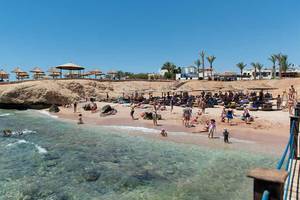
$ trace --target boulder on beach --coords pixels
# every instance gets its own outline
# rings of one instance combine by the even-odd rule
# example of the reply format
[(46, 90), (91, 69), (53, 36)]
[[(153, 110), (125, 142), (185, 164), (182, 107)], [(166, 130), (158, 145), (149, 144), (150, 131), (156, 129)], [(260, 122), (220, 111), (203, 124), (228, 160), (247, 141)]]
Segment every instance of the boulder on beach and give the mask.
[(115, 115), (117, 112), (118, 111), (109, 105), (106, 105), (102, 107), (101, 110), (101, 114), (100, 115), (101, 117), (111, 115)]
[(84, 105), (83, 108), (85, 111), (97, 110), (97, 104), (95, 103), (88, 103)]
[(49, 112), (56, 113), (60, 111), (59, 107), (56, 105), (54, 104), (53, 103), (49, 109)]
[(111, 111), (112, 110), (114, 109), (109, 105), (106, 105), (101, 108), (101, 113), (107, 113)]

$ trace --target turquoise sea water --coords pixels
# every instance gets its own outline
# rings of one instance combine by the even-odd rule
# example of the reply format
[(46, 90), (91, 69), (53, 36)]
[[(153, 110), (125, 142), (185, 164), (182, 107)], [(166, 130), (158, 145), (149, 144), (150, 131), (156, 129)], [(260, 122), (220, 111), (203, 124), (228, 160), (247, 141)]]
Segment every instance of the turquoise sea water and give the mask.
[(186, 145), (148, 139), (142, 137), (130, 136), (123, 131), (106, 127), (86, 126), (80, 126), (65, 122), (39, 114), (35, 111), (14, 111), (0, 110), (0, 130), (7, 128), (17, 131), (23, 131), (23, 135), (16, 135), (10, 138), (0, 137), (0, 199), (7, 200), (23, 199), (72, 200), (109, 200), (132, 200), (136, 199), (171, 200), (219, 200), (246, 200), (252, 198), (252, 180), (246, 177), (246, 172), (252, 167), (274, 167), (277, 159), (269, 156), (223, 149), (213, 149), (191, 145)]

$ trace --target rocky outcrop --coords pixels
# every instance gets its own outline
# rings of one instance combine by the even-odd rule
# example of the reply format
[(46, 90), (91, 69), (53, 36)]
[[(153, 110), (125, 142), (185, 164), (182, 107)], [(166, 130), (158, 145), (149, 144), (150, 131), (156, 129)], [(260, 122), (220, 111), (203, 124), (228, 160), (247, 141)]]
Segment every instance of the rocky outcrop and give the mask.
[(0, 84), (0, 108), (17, 108), (19, 109), (34, 108), (38, 109), (43, 108), (49, 108), (52, 104), (59, 105), (69, 104), (79, 100), (92, 97), (98, 100), (102, 100), (106, 99), (106, 94), (109, 93), (110, 99), (118, 97), (123, 93), (132, 90), (141, 90), (147, 87), (159, 87), (162, 85), (170, 84), (170, 82), (163, 82), (159, 83), (153, 82), (149, 83), (145, 81), (107, 82), (88, 80), (48, 80), (32, 81), (10, 84)]

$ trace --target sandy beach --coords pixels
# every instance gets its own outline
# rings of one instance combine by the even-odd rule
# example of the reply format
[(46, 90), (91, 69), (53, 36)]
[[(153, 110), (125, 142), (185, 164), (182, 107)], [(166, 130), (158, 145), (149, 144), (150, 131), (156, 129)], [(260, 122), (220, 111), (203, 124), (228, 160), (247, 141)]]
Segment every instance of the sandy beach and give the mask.
[[(129, 115), (130, 111), (129, 105), (102, 102), (98, 102), (97, 105), (100, 108), (108, 104), (118, 111), (116, 115), (101, 117), (99, 112), (93, 113), (89, 111), (84, 111), (82, 107), (84, 103), (78, 105), (77, 113), (73, 113), (73, 108), (68, 108), (60, 107), (60, 112), (55, 114), (59, 118), (63, 120), (68, 120), (77, 125), (78, 117), (79, 112), (83, 115), (83, 120), (86, 125), (90, 124), (102, 126), (108, 126), (118, 128), (127, 129), (131, 135), (136, 135), (154, 139), (165, 140), (179, 143), (210, 146), (215, 147), (250, 150), (279, 155), (282, 151), (288, 139), (289, 133), (289, 116), (287, 112), (281, 111), (271, 111), (273, 112), (258, 111), (250, 113), (254, 116), (255, 121), (250, 124), (245, 124), (239, 117), (243, 111), (235, 111), (236, 118), (233, 121), (233, 125), (220, 122), (221, 107), (210, 108), (206, 109), (206, 113), (199, 118), (199, 123), (193, 127), (187, 128), (182, 125), (182, 107), (174, 107), (172, 114), (168, 105), (166, 111), (159, 111), (163, 119), (159, 121), (158, 126), (154, 126), (152, 120), (145, 120), (140, 117), (141, 113), (147, 111), (151, 111), (151, 107), (143, 109), (137, 107), (135, 114), (136, 120), (132, 120)], [(216, 119), (217, 123), (217, 132), (214, 139), (207, 139), (207, 132), (197, 133), (203, 128), (204, 124), (207, 119)], [(230, 133), (230, 144), (228, 145), (223, 143), (222, 133), (224, 128), (228, 129)], [(168, 130), (168, 137), (163, 137), (159, 134), (162, 129)], [(197, 114), (198, 108), (193, 108), (193, 117)]]

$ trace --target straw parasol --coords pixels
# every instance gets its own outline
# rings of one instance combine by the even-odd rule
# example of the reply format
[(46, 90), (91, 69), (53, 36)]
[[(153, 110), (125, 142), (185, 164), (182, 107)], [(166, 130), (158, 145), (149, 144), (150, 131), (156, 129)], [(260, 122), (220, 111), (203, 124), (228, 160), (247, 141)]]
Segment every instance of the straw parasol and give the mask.
[(48, 75), (54, 79), (55, 78), (59, 77), (61, 75), (58, 69), (57, 69), (53, 67), (48, 70), (49, 74)]
[(29, 74), (26, 72), (21, 72), (16, 75), (18, 75), (18, 79), (22, 79), (21, 80), (29, 78)]
[(113, 70), (111, 70), (106, 73), (111, 76), (113, 80), (117, 74), (117, 71)]
[(97, 69), (95, 70), (93, 70), (89, 72), (90, 74), (95, 76), (95, 80), (96, 79), (98, 75), (99, 76), (103, 75), (103, 72)]
[(38, 79), (44, 77), (45, 76), (45, 72), (40, 69), (39, 67), (36, 67), (29, 72), (33, 73), (34, 79)]
[(3, 70), (0, 70), (0, 81), (4, 81), (2, 80), (7, 79), (9, 78), (9, 74)]
[(21, 77), (20, 78), (19, 74), (25, 72), (22, 70), (18, 67), (17, 67), (11, 72), (16, 74), (16, 78), (18, 81)]

